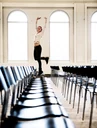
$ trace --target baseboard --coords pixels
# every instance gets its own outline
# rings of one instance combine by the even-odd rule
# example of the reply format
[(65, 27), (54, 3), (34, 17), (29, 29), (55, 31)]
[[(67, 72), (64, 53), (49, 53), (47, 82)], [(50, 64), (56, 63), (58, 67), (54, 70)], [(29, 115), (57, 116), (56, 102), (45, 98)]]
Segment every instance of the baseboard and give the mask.
[(45, 77), (51, 77), (51, 74), (45, 74)]

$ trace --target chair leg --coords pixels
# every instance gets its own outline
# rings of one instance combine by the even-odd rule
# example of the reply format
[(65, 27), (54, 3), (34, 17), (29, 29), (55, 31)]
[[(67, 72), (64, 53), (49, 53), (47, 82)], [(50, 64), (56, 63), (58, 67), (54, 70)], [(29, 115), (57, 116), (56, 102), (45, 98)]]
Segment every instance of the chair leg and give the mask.
[(74, 93), (73, 105), (73, 109), (74, 108), (75, 102), (76, 90), (77, 84), (75, 84)]
[(91, 101), (91, 91), (90, 93), (90, 103)]
[(85, 91), (84, 100), (83, 111), (82, 116), (82, 120), (84, 120), (85, 110), (86, 105), (87, 95), (88, 84), (89, 78), (87, 78), (86, 86)]
[(96, 109), (97, 107), (97, 93), (96, 95)]
[(91, 128), (92, 124), (93, 111), (94, 101), (94, 93), (93, 95), (91, 103), (91, 107), (90, 116), (89, 124), (89, 128)]
[(66, 79), (65, 83), (64, 94), (64, 98), (66, 96), (66, 92), (67, 86), (67, 79)]
[(58, 87), (60, 79), (60, 76), (57, 76), (56, 83), (57, 88)]
[(65, 78), (63, 77), (62, 89), (61, 91), (63, 96), (64, 90)]
[(80, 85), (79, 93), (78, 104), (77, 113), (79, 113), (79, 109), (80, 103), (81, 94), (82, 86)]
[(67, 85), (68, 76), (66, 76), (66, 83)]
[(4, 99), (4, 95), (2, 90), (1, 95), (1, 103), (3, 106)]
[(57, 83), (57, 75), (55, 78), (55, 86)]
[(68, 80), (68, 84), (67, 91), (67, 96), (66, 100), (68, 100), (68, 96), (70, 84), (70, 80)]
[(82, 116), (82, 120), (84, 120), (85, 111), (86, 101), (87, 97), (86, 99), (87, 95), (87, 89), (85, 89), (85, 90), (84, 103)]
[(73, 82), (72, 80), (71, 86), (70, 95), (69, 104), (71, 104), (71, 99), (73, 86)]
[(82, 91), (82, 99), (83, 97), (83, 89)]
[[(1, 117), (1, 121), (2, 121), (6, 118), (6, 116), (8, 108), (9, 98), (10, 94), (10, 90), (9, 89), (6, 93), (5, 91), (4, 101), (2, 110)], [(2, 122), (1, 122), (1, 123), (2, 123)]]

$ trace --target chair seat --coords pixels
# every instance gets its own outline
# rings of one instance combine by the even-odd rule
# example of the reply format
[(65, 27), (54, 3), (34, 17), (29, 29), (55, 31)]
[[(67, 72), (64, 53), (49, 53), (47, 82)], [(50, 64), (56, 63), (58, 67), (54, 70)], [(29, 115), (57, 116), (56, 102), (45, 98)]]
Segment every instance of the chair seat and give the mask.
[(58, 75), (64, 77), (66, 73), (61, 71), (60, 72), (59, 70)]
[(39, 93), (50, 92), (48, 91), (53, 92), (53, 90), (51, 89), (42, 89), (40, 90), (32, 90), (26, 91), (25, 89), (25, 93), (31, 93), (32, 94)]
[(70, 77), (70, 81), (75, 81), (77, 79), (74, 77)]
[(64, 116), (68, 117), (68, 115), (66, 111), (64, 110), (63, 112), (63, 108), (61, 111), (61, 107), (58, 105), (45, 105), (47, 106), (42, 106), (31, 108), (27, 108), (16, 106), (14, 107), (11, 113), (11, 117), (14, 118), (26, 120), (32, 120), (33, 118), (33, 120), (42, 118), (47, 117), (53, 117), (60, 116)]
[(51, 87), (51, 84), (31, 84), (26, 87), (38, 88), (37, 87), (39, 88), (40, 87)]
[(54, 104), (59, 104), (56, 98), (54, 97), (46, 97), (48, 98), (43, 98), (35, 99), (31, 100), (33, 99), (29, 99), (25, 100), (26, 99), (22, 100), (24, 99), (18, 101), (17, 105), (29, 107), (35, 107), (43, 105)]
[(50, 81), (45, 80), (47, 81), (39, 81), (41, 80), (37, 81), (38, 80), (34, 81), (31, 81), (33, 82), (29, 84), (36, 84), (34, 85), (39, 84), (41, 85), (42, 84), (50, 84)]
[(5, 124), (3, 128), (8, 128), (8, 126), (11, 128), (75, 128), (73, 123), (72, 122), (69, 118), (59, 117), (52, 117), (48, 118), (45, 118), (37, 120), (25, 121), (26, 122), (22, 121), (16, 121), (12, 119), (11, 119), (9, 123), (9, 121), (5, 122)]
[(77, 83), (81, 83), (81, 79), (77, 79)]
[[(94, 84), (89, 82), (88, 83), (88, 89), (87, 87), (88, 91), (93, 92), (93, 88)], [(82, 87), (85, 89), (86, 89), (86, 85), (85, 83)], [(95, 92), (97, 92), (97, 88), (96, 87)]]
[(53, 88), (46, 86), (42, 86), (44, 87), (27, 87), (26, 90), (33, 90), (46, 89), (51, 88), (51, 89)]
[[(94, 92), (93, 87), (88, 87), (89, 92), (93, 93)], [(95, 90), (95, 93), (97, 93), (97, 87)]]
[(33, 82), (29, 84), (32, 85), (33, 86), (34, 85), (38, 85), (36, 84), (41, 85), (50, 85), (50, 82)]
[(21, 97), (22, 98), (29, 98), (34, 99), (47, 97), (56, 97), (54, 93), (52, 92), (46, 92), (42, 93), (38, 93), (32, 94), (23, 93)]

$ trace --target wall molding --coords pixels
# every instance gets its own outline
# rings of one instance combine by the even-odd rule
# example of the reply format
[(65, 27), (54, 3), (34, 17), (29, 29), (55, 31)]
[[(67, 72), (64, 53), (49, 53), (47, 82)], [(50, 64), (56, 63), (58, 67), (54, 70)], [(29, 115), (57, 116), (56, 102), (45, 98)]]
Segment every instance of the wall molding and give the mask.
[(2, 35), (3, 37), (2, 32), (2, 3), (0, 3), (0, 61), (2, 64), (3, 60), (3, 46)]
[(41, 7), (39, 8), (43, 7), (41, 8), (46, 7), (46, 8), (49, 7), (74, 7), (74, 3), (60, 3), (56, 2), (55, 4), (55, 2), (43, 3), (37, 2), (39, 3), (35, 2), (5, 2), (1, 4), (3, 5), (1, 6), (6, 7)]

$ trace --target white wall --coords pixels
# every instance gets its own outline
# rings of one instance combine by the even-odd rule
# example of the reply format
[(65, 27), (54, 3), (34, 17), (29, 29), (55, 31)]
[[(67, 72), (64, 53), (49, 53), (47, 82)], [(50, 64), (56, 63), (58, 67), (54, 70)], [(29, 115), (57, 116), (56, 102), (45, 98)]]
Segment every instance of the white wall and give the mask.
[(85, 10), (84, 6), (86, 6), (82, 3), (78, 3), (76, 7), (77, 11), (76, 9), (76, 15), (77, 13), (76, 18), (76, 63), (85, 63)]
[[(73, 36), (74, 38), (73, 43), (74, 51), (72, 54), (74, 58), (72, 62), (69, 63), (60, 61), (50, 61), (50, 62), (47, 66), (44, 61), (43, 64), (43, 66), (45, 73), (50, 73), (50, 65), (67, 65), (74, 64), (72, 65), (79, 64), (92, 64), (88, 60), (89, 57), (87, 56), (88, 52), (87, 53), (88, 49), (87, 30), (87, 16), (88, 6), (94, 8), (92, 7), (96, 7), (97, 9), (97, 5), (96, 0), (75, 0), (78, 2), (73, 1), (70, 3), (69, 3), (70, 1), (68, 0), (68, 3), (60, 3), (60, 4), (56, 2), (56, 3), (51, 4), (50, 2), (49, 4), (43, 3), (28, 3), (26, 4), (26, 0), (22, 0), (24, 1), (25, 1), (24, 3), (18, 4), (18, 2), (17, 3), (10, 3), (9, 1), (11, 0), (4, 0), (3, 1), (4, 3), (1, 2), (0, 9), (0, 30), (1, 34), (0, 32), (0, 62), (7, 65), (16, 65), (16, 63), (8, 63), (4, 63), (4, 60), (6, 60), (6, 56), (2, 55), (6, 53), (5, 48), (3, 53), (3, 48), (2, 48), (7, 41), (8, 40), (3, 38), (6, 38), (6, 33), (3, 37), (3, 33), (4, 34), (2, 29), (3, 21), (2, 14), (6, 14), (6, 15), (3, 15), (3, 17), (6, 17), (7, 13), (14, 8), (11, 7), (16, 7), (20, 6), (28, 7), (26, 8), (27, 14), (28, 12), (30, 16), (29, 19), (30, 23), (30, 27), (34, 28), (33, 19), (34, 19), (41, 14), (41, 16), (45, 16), (49, 17), (51, 9), (46, 8), (46, 6), (51, 6), (49, 5), (56, 7), (56, 9), (61, 6), (63, 7), (61, 8), (72, 7), (73, 7), (74, 11), (73, 10), (74, 23), (71, 25), (74, 25), (74, 31)], [(32, 45), (33, 40), (32, 35), (34, 35), (35, 31), (32, 31), (30, 28), (29, 30), (29, 61), (24, 65), (37, 65), (37, 62), (34, 61), (32, 55), (33, 47), (33, 43)], [(42, 39), (43, 52), (42, 54), (46, 56), (46, 55), (49, 56), (49, 23), (48, 23), (44, 37), (43, 41)], [(37, 4), (38, 10), (40, 6), (44, 6), (45, 8), (45, 12), (44, 9), (41, 9), (37, 11), (32, 7), (36, 7)], [(21, 63), (17, 63), (17, 64), (21, 65), (25, 63), (22, 62)], [(2, 8), (4, 8), (4, 13), (2, 13)], [(12, 0), (14, 2), (16, 1), (16, 0)], [(30, 8), (33, 10), (32, 12), (30, 9)], [(65, 2), (67, 1), (65, 0), (64, 0)], [(9, 2), (9, 3), (7, 3), (5, 2)], [(2, 40), (4, 39), (5, 41)], [(23, 1), (21, 0), (21, 2)], [(54, 1), (56, 0), (52, 0)], [(93, 3), (94, 1), (94, 5)], [(96, 62), (95, 63), (96, 65)]]

